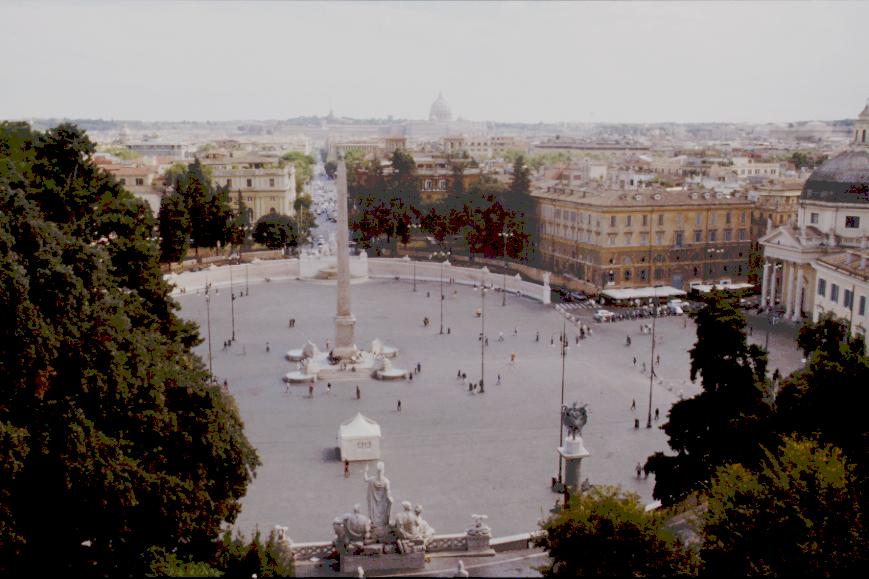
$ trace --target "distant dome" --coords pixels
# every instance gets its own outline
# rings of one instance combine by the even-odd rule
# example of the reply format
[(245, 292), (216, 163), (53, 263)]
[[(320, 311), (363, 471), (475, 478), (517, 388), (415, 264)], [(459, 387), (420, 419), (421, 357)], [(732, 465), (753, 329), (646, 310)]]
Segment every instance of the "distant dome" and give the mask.
[(429, 120), (432, 121), (451, 121), (452, 117), (451, 108), (440, 92), (437, 99), (432, 104), (430, 109)]
[(805, 184), (800, 199), (805, 199), (838, 203), (869, 203), (869, 148), (858, 148), (841, 153), (825, 162), (813, 172)]

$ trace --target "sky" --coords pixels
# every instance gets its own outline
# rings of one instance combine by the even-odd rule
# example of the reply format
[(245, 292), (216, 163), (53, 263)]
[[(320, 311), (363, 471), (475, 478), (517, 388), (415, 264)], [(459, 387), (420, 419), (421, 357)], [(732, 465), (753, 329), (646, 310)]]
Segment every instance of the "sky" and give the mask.
[(467, 120), (517, 122), (778, 122), (854, 118), (869, 98), (869, 2), (603, 2), (599, 3), (527, 2), (240, 2), (53, 2), (0, 0), (0, 119), (56, 117), (128, 120), (207, 120), (274, 119), (327, 114), (331, 105), (336, 115), (358, 118), (384, 117), (423, 119), (440, 90), (455, 114)]

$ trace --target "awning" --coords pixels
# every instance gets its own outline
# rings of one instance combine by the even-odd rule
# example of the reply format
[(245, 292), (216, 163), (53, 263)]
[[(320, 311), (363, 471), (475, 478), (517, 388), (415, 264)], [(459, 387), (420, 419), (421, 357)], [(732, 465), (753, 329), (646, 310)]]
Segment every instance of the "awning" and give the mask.
[(631, 288), (614, 289), (602, 291), (602, 295), (614, 300), (648, 299), (649, 298), (663, 298), (675, 296), (685, 296), (686, 292), (670, 286), (657, 286), (655, 287)]

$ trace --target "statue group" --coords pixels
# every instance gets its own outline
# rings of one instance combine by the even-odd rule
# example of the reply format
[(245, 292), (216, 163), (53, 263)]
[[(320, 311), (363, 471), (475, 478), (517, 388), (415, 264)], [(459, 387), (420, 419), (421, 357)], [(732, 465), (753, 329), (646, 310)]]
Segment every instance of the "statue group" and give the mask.
[(588, 417), (587, 404), (579, 405), (575, 401), (569, 408), (566, 404), (562, 408), (562, 424), (568, 431), (571, 437), (575, 438), (577, 435), (581, 436), (583, 427), (586, 425)]
[(415, 508), (409, 501), (402, 502), (402, 510), (391, 521), (391, 511), (393, 503), (389, 480), (385, 475), (383, 462), (377, 462), (376, 475), (369, 476), (367, 466), (363, 476), (367, 486), (367, 498), (368, 516), (362, 514), (359, 504), (355, 505), (352, 513), (347, 513), (332, 522), (336, 536), (334, 543), (340, 555), (374, 555), (383, 554), (424, 552), (426, 545), (434, 534), (434, 530), (422, 517), (422, 507), (418, 503)]

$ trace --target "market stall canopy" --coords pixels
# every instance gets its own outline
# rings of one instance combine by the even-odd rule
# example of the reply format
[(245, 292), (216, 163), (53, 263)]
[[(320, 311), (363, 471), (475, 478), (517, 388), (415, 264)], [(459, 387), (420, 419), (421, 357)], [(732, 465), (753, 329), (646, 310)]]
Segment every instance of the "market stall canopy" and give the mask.
[(379, 424), (358, 412), (355, 417), (341, 424), (338, 434), (339, 446), (341, 454), (341, 460), (353, 461), (368, 460), (375, 460), (380, 458), (380, 449), (381, 429)]

